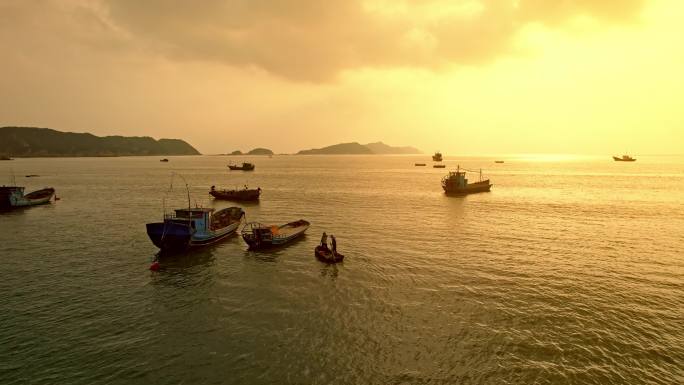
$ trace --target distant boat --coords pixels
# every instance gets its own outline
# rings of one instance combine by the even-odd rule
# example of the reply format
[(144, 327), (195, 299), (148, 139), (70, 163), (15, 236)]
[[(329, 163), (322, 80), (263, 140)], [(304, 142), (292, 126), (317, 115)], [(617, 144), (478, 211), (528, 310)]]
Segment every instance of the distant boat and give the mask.
[(442, 160), (442, 154), (440, 152), (436, 152), (432, 157), (433, 162), (434, 161), (441, 162)]
[(444, 168), (447, 166), (443, 164), (435, 164), (434, 163), (433, 168)]
[(614, 161), (631, 162), (636, 161), (636, 158), (634, 158), (628, 155), (624, 155), (621, 157), (613, 156)]
[(426, 166), (426, 164), (424, 163), (415, 163), (415, 166)]
[(502, 160), (495, 160), (495, 163), (501, 164), (505, 162)]
[(169, 159), (165, 158), (164, 159), (160, 159), (160, 162), (169, 162)]
[(35, 174), (29, 174), (24, 176), (27, 178), (36, 177), (39, 177), (39, 175)]
[(230, 190), (226, 189), (220, 190), (216, 189), (215, 186), (211, 186), (209, 194), (213, 196), (216, 199), (236, 201), (255, 201), (259, 200), (261, 190), (260, 188), (254, 189), (248, 189), (246, 185), (244, 189), (236, 189)]
[(244, 226), (241, 233), (244, 240), (249, 246), (250, 249), (262, 249), (286, 244), (303, 235), (310, 225), (308, 221), (301, 219), (300, 220), (288, 223), (280, 226), (274, 225), (264, 225), (260, 223), (253, 222)]
[(449, 172), (449, 174), (442, 179), (442, 187), (447, 195), (462, 195), (481, 192), (489, 192), (492, 185), (488, 179), (484, 180), (483, 181), (481, 169), (479, 172), (479, 181), (474, 183), (469, 183), (466, 177), (466, 170), (462, 170), (459, 165), (456, 172)]
[(33, 206), (49, 203), (55, 194), (55, 188), (46, 188), (35, 191), (25, 195), (24, 192), (25, 187), (13, 186), (0, 186), (0, 208), (11, 208)]
[(255, 169), (255, 165), (251, 163), (245, 162), (243, 162), (241, 166), (230, 164), (228, 166), (230, 170), (236, 170), (251, 171)]
[(148, 236), (154, 245), (158, 247), (162, 252), (182, 252), (194, 248), (205, 246), (219, 242), (235, 232), (239, 226), (245, 214), (240, 207), (230, 207), (214, 212), (214, 208), (195, 207), (197, 208), (188, 208), (176, 209), (174, 214), (164, 214), (163, 222), (147, 223), (146, 227)]
[(315, 257), (322, 262), (329, 263), (335, 263), (342, 262), (344, 258), (344, 255), (333, 251), (320, 245), (315, 248)]
[(5, 156), (0, 156), (0, 160), (14, 160), (11, 157)]

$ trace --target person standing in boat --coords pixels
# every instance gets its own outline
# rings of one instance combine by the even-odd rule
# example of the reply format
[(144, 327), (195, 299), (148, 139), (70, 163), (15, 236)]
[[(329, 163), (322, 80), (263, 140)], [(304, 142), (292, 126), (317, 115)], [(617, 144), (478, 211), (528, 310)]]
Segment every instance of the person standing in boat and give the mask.
[(335, 236), (331, 234), (331, 243), (333, 255), (337, 254), (336, 253), (336, 249), (337, 245)]
[(321, 240), (320, 246), (327, 250), (328, 249), (327, 240), (327, 236), (326, 232), (323, 232)]

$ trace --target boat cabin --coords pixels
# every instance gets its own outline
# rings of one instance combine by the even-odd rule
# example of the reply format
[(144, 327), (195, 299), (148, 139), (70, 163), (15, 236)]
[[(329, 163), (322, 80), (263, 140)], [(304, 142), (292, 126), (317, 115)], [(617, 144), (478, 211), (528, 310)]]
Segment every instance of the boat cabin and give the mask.
[(199, 233), (204, 233), (210, 231), (211, 221), (211, 217), (214, 210), (213, 208), (188, 208), (186, 209), (176, 209), (174, 214), (165, 215), (165, 221), (188, 224)]
[(450, 172), (444, 180), (444, 184), (449, 188), (456, 189), (464, 189), (468, 184), (468, 180), (466, 177), (466, 172), (458, 170), (456, 171)]

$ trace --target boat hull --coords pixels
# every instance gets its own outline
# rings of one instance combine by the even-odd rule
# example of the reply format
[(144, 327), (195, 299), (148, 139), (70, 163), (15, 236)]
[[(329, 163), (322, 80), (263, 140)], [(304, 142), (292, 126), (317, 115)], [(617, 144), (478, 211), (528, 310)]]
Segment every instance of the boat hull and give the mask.
[(613, 156), (614, 161), (623, 162), (633, 162), (637, 160), (634, 158), (627, 158), (627, 159), (619, 157)]
[(481, 182), (469, 184), (464, 188), (452, 188), (445, 186), (443, 186), (446, 195), (465, 195), (474, 193), (487, 192), (491, 190), (492, 185), (487, 181), (483, 181), (485, 182)]
[(47, 188), (35, 191), (25, 195), (23, 193), (23, 188), (19, 187), (4, 187), (0, 189), (0, 207), (5, 209), (12, 208), (26, 207), (40, 205), (49, 203), (55, 195), (55, 188)]
[(250, 250), (259, 250), (282, 246), (295, 240), (303, 235), (310, 225), (308, 221), (301, 220), (299, 221), (293, 222), (277, 227), (280, 229), (285, 229), (290, 227), (291, 231), (286, 234), (270, 235), (261, 228), (261, 233), (258, 228), (247, 231), (243, 230), (242, 237), (249, 247)]
[(216, 199), (222, 200), (237, 201), (258, 201), (260, 196), (260, 190), (210, 190), (210, 195)]
[(239, 225), (239, 222), (233, 223), (221, 229), (207, 233), (199, 237), (190, 225), (168, 221), (166, 222), (149, 223), (146, 225), (148, 236), (154, 245), (159, 248), (162, 252), (177, 253), (214, 244), (221, 241), (235, 233)]
[(329, 264), (342, 262), (344, 259), (344, 255), (336, 252), (334, 254), (331, 249), (324, 248), (321, 246), (317, 246), (315, 249), (315, 257), (320, 261), (325, 263), (329, 263)]

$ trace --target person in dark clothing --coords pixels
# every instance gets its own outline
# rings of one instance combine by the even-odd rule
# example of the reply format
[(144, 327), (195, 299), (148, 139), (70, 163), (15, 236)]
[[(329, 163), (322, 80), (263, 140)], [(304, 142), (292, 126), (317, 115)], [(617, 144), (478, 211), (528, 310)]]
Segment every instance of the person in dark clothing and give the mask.
[(332, 250), (333, 254), (336, 254), (336, 249), (337, 245), (336, 243), (336, 239), (334, 235), (331, 235), (331, 240)]
[(323, 232), (321, 240), (320, 246), (326, 249), (326, 250), (328, 249), (327, 240), (327, 236), (326, 232)]

